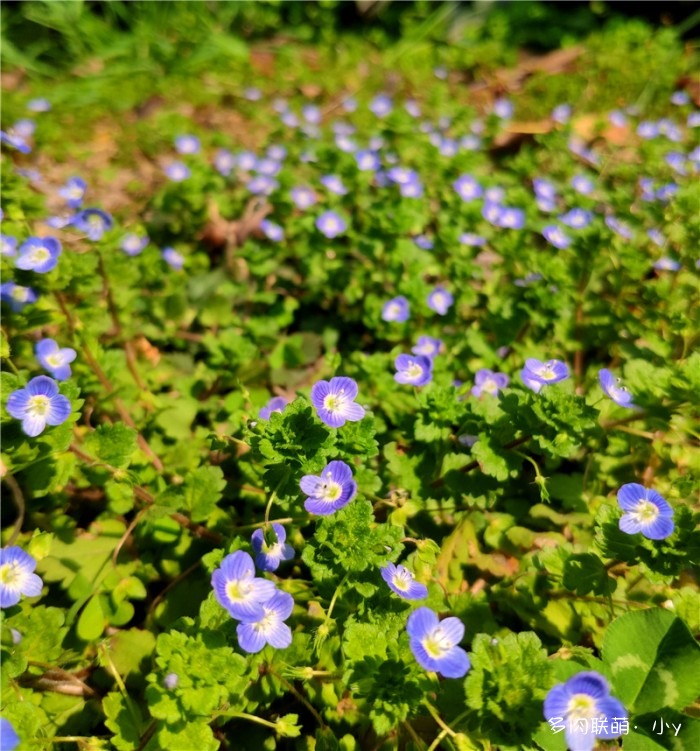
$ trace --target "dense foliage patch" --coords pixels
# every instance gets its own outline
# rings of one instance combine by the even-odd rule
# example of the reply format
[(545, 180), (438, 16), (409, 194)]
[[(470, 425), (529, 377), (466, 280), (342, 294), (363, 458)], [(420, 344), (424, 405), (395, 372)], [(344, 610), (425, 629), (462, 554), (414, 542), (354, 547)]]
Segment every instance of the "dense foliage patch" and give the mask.
[[(225, 34), (215, 36), (220, 58), (201, 83), (185, 76), (164, 41), (165, 82), (154, 80), (159, 60), (151, 49), (136, 64), (115, 46), (114, 59), (136, 76), (123, 82), (132, 111), (115, 116), (120, 78), (108, 89), (102, 71), (79, 68), (49, 88), (37, 53), (35, 82), (11, 81), (3, 126), (2, 253), (2, 418), (3, 546), (0, 555), (2, 654), (2, 749), (226, 749), (590, 749), (619, 746), (635, 751), (700, 748), (700, 597), (697, 586), (700, 467), (698, 322), (700, 115), (691, 64), (672, 30), (652, 31), (641, 23), (612, 24), (577, 46), (519, 60), (503, 43), (501, 10), (479, 31), (468, 24), (445, 45), (425, 33), (381, 51), (349, 35), (332, 48), (256, 47)], [(193, 69), (212, 60), (195, 46)], [(37, 3), (32, 14), (65, 13)], [(489, 64), (476, 53), (499, 49)]]

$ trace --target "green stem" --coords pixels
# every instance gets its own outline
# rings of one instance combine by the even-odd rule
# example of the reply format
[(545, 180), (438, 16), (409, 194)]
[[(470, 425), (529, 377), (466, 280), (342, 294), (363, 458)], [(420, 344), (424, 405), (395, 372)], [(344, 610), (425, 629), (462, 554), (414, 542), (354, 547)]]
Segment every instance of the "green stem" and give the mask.
[(340, 582), (337, 587), (330, 602), (328, 610), (326, 614), (326, 624), (331, 620), (331, 616), (340, 592), (343, 586), (349, 577), (349, 573), (347, 573)]

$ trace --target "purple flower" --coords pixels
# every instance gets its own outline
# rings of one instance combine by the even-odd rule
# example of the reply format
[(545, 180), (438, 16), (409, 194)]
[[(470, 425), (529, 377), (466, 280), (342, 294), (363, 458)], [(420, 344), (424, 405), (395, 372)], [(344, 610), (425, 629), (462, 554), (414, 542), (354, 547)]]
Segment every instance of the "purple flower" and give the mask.
[(474, 435), (466, 434), (462, 434), (457, 437), (458, 442), (462, 445), (466, 447), (471, 448), (478, 440), (478, 436)]
[(446, 67), (442, 66), (437, 66), (433, 69), (433, 73), (435, 77), (441, 80), (447, 79), (448, 75), (448, 71)]
[(164, 677), (163, 682), (164, 687), (169, 690), (173, 690), (178, 686), (179, 682), (179, 676), (174, 672), (170, 672)]
[(331, 174), (322, 176), (320, 179), (321, 184), (329, 191), (337, 195), (343, 195), (347, 194), (348, 190), (343, 183), (340, 177)]
[(84, 232), (91, 241), (96, 241), (100, 239), (104, 233), (111, 229), (113, 225), (112, 217), (106, 212), (97, 208), (87, 208), (76, 214), (73, 218), (71, 224), (80, 231)]
[(579, 174), (573, 177), (571, 181), (571, 184), (574, 190), (583, 195), (588, 195), (593, 192), (595, 187), (593, 181), (587, 176)]
[(615, 378), (610, 370), (602, 368), (599, 372), (599, 382), (605, 394), (620, 406), (634, 408), (635, 406), (632, 402), (632, 395), (622, 384), (621, 379)]
[(337, 148), (341, 151), (345, 153), (352, 153), (357, 151), (357, 145), (355, 141), (351, 138), (347, 136), (342, 134), (335, 135), (335, 143)]
[(22, 138), (29, 138), (35, 133), (36, 125), (34, 121), (30, 119), (19, 119), (12, 127), (11, 131)]
[(532, 272), (528, 274), (523, 278), (514, 280), (515, 286), (522, 287), (526, 287), (539, 281), (543, 278), (542, 274)]
[(26, 387), (12, 392), (7, 399), (6, 406), (8, 413), (13, 417), (22, 421), (22, 430), (27, 436), (34, 437), (42, 433), (47, 424), (51, 426), (58, 426), (67, 420), (71, 412), (71, 404), (68, 398), (60, 394), (56, 382), (47, 376), (38, 376), (29, 381)]
[(39, 341), (34, 348), (38, 363), (46, 370), (57, 380), (67, 380), (71, 375), (70, 363), (74, 361), (77, 354), (75, 350), (71, 348), (60, 348), (54, 339), (47, 338)]
[(315, 124), (319, 124), (322, 118), (321, 111), (318, 106), (311, 104), (306, 104), (302, 109), (302, 116), (308, 123)]
[(290, 110), (286, 110), (280, 113), (280, 119), (283, 124), (290, 128), (294, 128), (298, 127), (299, 123), (299, 119), (296, 114)]
[(284, 240), (284, 231), (281, 226), (269, 220), (265, 219), (260, 222), (260, 228), (267, 239), (277, 242)]
[(687, 120), (687, 128), (693, 128), (700, 127), (700, 111), (696, 111), (689, 114)]
[(390, 97), (384, 94), (379, 94), (372, 99), (369, 105), (369, 109), (378, 117), (384, 117), (390, 114), (393, 108), (393, 103)]
[(521, 372), (521, 377), (526, 386), (537, 393), (541, 390), (542, 386), (558, 382), (564, 380), (569, 377), (569, 371), (567, 366), (564, 362), (556, 360), (552, 360), (545, 362), (532, 358), (528, 358)]
[(26, 154), (31, 152), (31, 148), (19, 134), (14, 133), (12, 129), (7, 130), (9, 131), (4, 131), (0, 130), (0, 142), (4, 143), (21, 152)]
[(636, 483), (624, 484), (618, 491), (617, 496), (618, 503), (624, 513), (619, 522), (619, 528), (630, 535), (640, 533), (649, 539), (656, 540), (666, 539), (674, 532), (673, 510), (666, 500), (656, 491)]
[(431, 250), (434, 246), (433, 240), (425, 235), (418, 235), (412, 239), (417, 247), (423, 250)]
[(647, 235), (651, 241), (659, 247), (663, 247), (666, 243), (666, 239), (662, 233), (658, 229), (652, 228), (647, 231)]
[(493, 111), (495, 115), (501, 119), (509, 119), (512, 117), (514, 109), (513, 104), (510, 100), (504, 97), (499, 97), (494, 101)]
[(276, 397), (272, 397), (264, 407), (260, 408), (258, 416), (261, 419), (269, 420), (272, 413), (275, 412), (282, 413), (289, 402), (285, 397), (278, 396)]
[(404, 106), (405, 110), (411, 117), (416, 118), (421, 117), (421, 112), (419, 104), (414, 99), (410, 99), (405, 101)]
[(332, 239), (344, 233), (348, 227), (346, 223), (335, 211), (326, 211), (317, 218), (315, 224), (317, 229), (327, 238)]
[(479, 136), (472, 134), (468, 134), (461, 137), (459, 141), (460, 147), (462, 150), (471, 151), (476, 151), (480, 149), (482, 144), (482, 140)]
[(213, 572), (211, 582), (216, 600), (229, 612), (232, 617), (240, 620), (247, 619), (261, 619), (265, 614), (262, 604), (271, 599), (276, 591), (274, 583), (265, 579), (255, 577), (255, 568), (253, 560), (249, 554), (239, 550), (225, 557), (222, 562), (220, 567)]
[(671, 258), (667, 257), (662, 257), (653, 264), (653, 268), (656, 270), (665, 271), (678, 271), (681, 266), (679, 262)]
[(241, 170), (245, 172), (249, 172), (256, 169), (258, 162), (257, 156), (253, 152), (245, 151), (236, 155), (236, 166)]
[(502, 206), (504, 207), (500, 207), (500, 212), (496, 221), (495, 224), (501, 228), (518, 229), (522, 229), (525, 222), (525, 214), (523, 210), (516, 208)]
[(427, 670), (436, 672), (447, 678), (462, 678), (470, 668), (470, 662), (466, 652), (458, 646), (464, 635), (464, 625), (457, 617), (449, 617), (440, 622), (437, 613), (426, 607), (418, 607), (408, 618), (407, 629), (411, 651), (421, 667)]
[(502, 202), (505, 197), (505, 191), (503, 187), (497, 186), (493, 186), (488, 188), (484, 191), (484, 196), (485, 202), (499, 204)]
[(0, 283), (0, 299), (10, 305), (12, 310), (16, 312), (20, 311), (25, 305), (36, 302), (37, 298), (37, 294), (31, 288), (18, 285), (13, 282)]
[(161, 258), (175, 271), (179, 271), (183, 268), (185, 260), (183, 256), (172, 247), (167, 247), (161, 250)]
[(406, 185), (420, 180), (418, 174), (415, 170), (406, 167), (396, 166), (387, 171), (387, 176), (390, 181), (399, 185)]
[(216, 153), (213, 161), (215, 169), (223, 176), (228, 176), (237, 164), (237, 159), (232, 152), (225, 149), (219, 149)]
[(356, 99), (352, 96), (348, 96), (343, 100), (342, 105), (344, 110), (349, 113), (354, 112), (357, 108), (358, 104)]
[(284, 621), (291, 616), (294, 605), (293, 597), (289, 593), (277, 591), (271, 598), (262, 605), (263, 614), (255, 618), (247, 618), (237, 626), (237, 635), (240, 647), (246, 652), (253, 654), (259, 652), (268, 644), (278, 649), (283, 649), (289, 646), (292, 641), (291, 629)]
[(625, 239), (630, 239), (633, 237), (633, 233), (630, 227), (625, 224), (612, 215), (605, 216), (605, 222), (609, 229)]
[(413, 573), (401, 565), (397, 566), (392, 563), (389, 563), (380, 569), (381, 575), (391, 590), (404, 599), (409, 600), (419, 600), (428, 597), (428, 590), (425, 585), (416, 581)]
[(623, 732), (614, 729), (613, 719), (621, 722), (627, 720), (627, 713), (621, 702), (610, 695), (610, 687), (603, 676), (593, 671), (584, 671), (576, 674), (565, 682), (552, 688), (546, 696), (543, 707), (544, 717), (553, 728), (565, 729), (567, 747), (573, 751), (592, 751), (596, 743), (596, 739), (609, 740), (619, 737)]
[(465, 245), (474, 247), (475, 246), (483, 246), (486, 242), (486, 238), (473, 233), (464, 232), (459, 237), (459, 242)]
[(316, 383), (311, 390), (311, 402), (316, 409), (319, 417), (324, 424), (336, 428), (341, 427), (347, 421), (355, 422), (363, 419), (365, 412), (363, 407), (355, 403), (358, 392), (358, 385), (353, 379), (346, 377), (334, 377), (329, 381), (322, 380)]
[(296, 207), (302, 210), (314, 205), (317, 201), (316, 195), (311, 188), (304, 186), (293, 187), (290, 193), (291, 198)]
[(261, 90), (256, 87), (247, 87), (243, 92), (243, 96), (249, 101), (258, 101), (263, 97)]
[(9, 257), (17, 255), (17, 238), (8, 235), (0, 234), (0, 255)]
[(191, 171), (183, 162), (175, 161), (166, 166), (164, 171), (167, 177), (174, 182), (179, 182), (183, 181), (191, 176)]
[(480, 198), (483, 194), (483, 190), (481, 186), (473, 176), (467, 174), (463, 174), (453, 182), (453, 188), (464, 201), (469, 201)]
[(548, 225), (543, 228), (542, 233), (544, 237), (550, 244), (559, 249), (566, 249), (571, 243), (571, 239), (565, 234), (561, 228), (556, 225)]
[(0, 717), (0, 748), (4, 751), (14, 751), (20, 745), (20, 739), (9, 720)]
[(294, 549), (286, 542), (286, 530), (282, 525), (274, 523), (266, 530), (260, 528), (255, 530), (251, 538), (251, 544), (255, 555), (255, 563), (261, 571), (275, 571), (283, 560), (291, 560), (294, 556)]
[(355, 157), (358, 168), (362, 171), (377, 171), (381, 165), (379, 157), (374, 151), (368, 150), (361, 150), (356, 152)]
[(443, 343), (442, 340), (428, 336), (419, 337), (416, 345), (412, 348), (412, 352), (417, 355), (421, 355), (432, 359), (439, 354), (441, 348)]
[(178, 153), (183, 154), (195, 154), (200, 152), (200, 140), (196, 136), (187, 134), (178, 136), (175, 139), (175, 147)]
[(128, 256), (138, 256), (149, 243), (149, 239), (147, 235), (141, 236), (133, 233), (129, 233), (123, 237), (120, 247)]
[(404, 296), (399, 296), (390, 300), (383, 305), (381, 317), (383, 321), (392, 322), (397, 322), (402, 323), (408, 320), (410, 315), (409, 302)]
[(31, 237), (22, 244), (19, 249), (19, 256), (16, 261), (16, 267), (23, 270), (31, 270), (37, 273), (46, 273), (52, 270), (57, 265), (59, 256), (61, 252), (61, 244), (56, 238), (50, 237)]
[(580, 208), (574, 208), (559, 217), (560, 221), (571, 228), (578, 229), (584, 228), (589, 225), (592, 220), (593, 216), (591, 212)]
[(637, 133), (641, 138), (648, 139), (652, 139), (658, 137), (659, 133), (660, 133), (658, 125), (654, 122), (650, 121), (643, 121), (639, 123), (637, 129)]
[(509, 378), (506, 374), (495, 372), (488, 369), (480, 369), (475, 376), (475, 384), (471, 391), (472, 395), (478, 397), (485, 393), (493, 395), (497, 395), (501, 389), (506, 388), (509, 382)]
[(33, 573), (36, 567), (36, 560), (21, 548), (16, 545), (0, 549), (0, 608), (7, 608), (17, 604), (22, 596), (35, 597), (41, 594), (43, 583), (40, 577)]
[(552, 202), (556, 197), (556, 188), (550, 181), (540, 178), (535, 178), (533, 181), (533, 187), (535, 194), (538, 198), (545, 199)]
[(34, 112), (45, 112), (51, 110), (51, 104), (48, 99), (44, 98), (36, 98), (31, 100), (27, 104), (27, 109)]
[(257, 175), (248, 181), (247, 186), (246, 186), (249, 192), (255, 195), (268, 195), (275, 191), (279, 187), (279, 183), (272, 177), (265, 175)]
[(624, 112), (620, 110), (614, 110), (609, 113), (608, 118), (609, 122), (616, 127), (624, 127), (627, 123), (627, 118)]
[(663, 202), (667, 202), (678, 192), (679, 186), (675, 183), (668, 183), (661, 186), (656, 192), (656, 197), (659, 201)]
[(571, 105), (567, 104), (559, 104), (552, 110), (551, 115), (552, 120), (560, 124), (566, 124), (570, 118), (572, 113), (572, 109)]
[(305, 509), (310, 513), (324, 516), (332, 514), (347, 505), (355, 496), (357, 492), (357, 485), (353, 477), (351, 468), (344, 462), (339, 460), (334, 460), (327, 465), (319, 476), (305, 475), (300, 482), (301, 491), (308, 496), (304, 504)]
[(80, 208), (87, 188), (87, 183), (80, 177), (75, 176), (68, 179), (65, 185), (58, 190), (59, 195), (66, 200), (67, 205), (71, 208)]
[(401, 354), (395, 358), (395, 365), (397, 372), (394, 376), (395, 381), (401, 384), (417, 386), (422, 386), (428, 383), (432, 380), (432, 370), (433, 362), (431, 358), (423, 355), (413, 355)]
[(684, 106), (690, 102), (689, 96), (686, 91), (678, 90), (671, 95), (670, 99), (671, 103), (677, 106)]
[(430, 309), (436, 312), (440, 315), (446, 315), (449, 309), (452, 305), (454, 301), (452, 294), (442, 286), (439, 286), (429, 293), (427, 300), (427, 304)]

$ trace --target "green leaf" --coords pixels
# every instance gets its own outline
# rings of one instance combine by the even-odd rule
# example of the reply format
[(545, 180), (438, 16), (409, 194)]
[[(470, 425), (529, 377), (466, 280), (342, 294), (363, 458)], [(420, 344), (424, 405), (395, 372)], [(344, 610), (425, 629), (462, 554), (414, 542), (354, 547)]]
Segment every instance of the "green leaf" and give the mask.
[(569, 555), (564, 564), (563, 573), (563, 583), (566, 588), (575, 592), (580, 595), (584, 595), (590, 592), (600, 595), (608, 595), (611, 591), (612, 582), (603, 563), (599, 557), (591, 553)]
[(118, 692), (111, 692), (105, 696), (102, 702), (102, 707), (106, 717), (105, 724), (114, 734), (110, 741), (118, 751), (131, 751), (139, 745), (142, 733), (145, 728), (142, 717), (137, 705)]
[(137, 431), (121, 423), (116, 423), (112, 425), (100, 425), (92, 432), (87, 435), (84, 442), (85, 451), (94, 456), (106, 464), (119, 469), (123, 469), (129, 466), (130, 459), (137, 447)]
[(87, 604), (82, 611), (77, 623), (76, 630), (78, 637), (84, 641), (91, 642), (100, 637), (106, 624), (106, 620), (100, 600), (100, 595), (95, 595), (89, 599)]
[(658, 608), (628, 613), (615, 620), (607, 629), (602, 646), (602, 655), (611, 672), (615, 694), (629, 710), (638, 713), (653, 712), (665, 707), (681, 709), (693, 702), (700, 693), (700, 648), (685, 624), (671, 612)]

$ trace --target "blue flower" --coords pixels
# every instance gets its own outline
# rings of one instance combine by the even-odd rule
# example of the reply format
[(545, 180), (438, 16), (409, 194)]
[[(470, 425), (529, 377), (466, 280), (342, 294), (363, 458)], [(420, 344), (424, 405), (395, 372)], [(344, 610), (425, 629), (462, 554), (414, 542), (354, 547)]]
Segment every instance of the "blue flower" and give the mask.
[(392, 322), (397, 322), (402, 323), (408, 320), (410, 315), (409, 302), (404, 296), (397, 296), (383, 305), (381, 317), (383, 321)]
[(375, 171), (379, 169), (380, 165), (380, 160), (378, 155), (374, 152), (370, 150), (361, 150), (356, 152), (355, 157), (358, 168), (362, 171)]
[(615, 378), (610, 370), (602, 368), (599, 372), (599, 382), (605, 394), (620, 406), (634, 408), (635, 406), (632, 402), (632, 395), (621, 383), (621, 379)]
[(257, 160), (255, 168), (259, 175), (264, 175), (270, 177), (276, 176), (282, 168), (281, 162), (275, 159), (269, 158), (263, 158), (258, 160)]
[(162, 259), (174, 270), (177, 271), (181, 270), (184, 265), (185, 260), (183, 256), (172, 247), (167, 247), (162, 249), (161, 254)]
[(683, 106), (689, 103), (690, 99), (688, 93), (681, 90), (677, 90), (671, 95), (670, 100), (671, 103), (677, 106)]
[(631, 239), (633, 236), (633, 232), (629, 227), (612, 215), (607, 215), (604, 220), (609, 229), (625, 239)]
[(87, 208), (76, 214), (71, 222), (74, 227), (85, 233), (91, 241), (96, 241), (100, 239), (104, 233), (111, 229), (113, 225), (112, 217), (106, 212), (100, 209), (94, 208)]
[(402, 565), (397, 566), (389, 562), (386, 566), (380, 569), (381, 575), (392, 591), (404, 599), (409, 600), (417, 600), (426, 598), (428, 595), (428, 590), (425, 585), (416, 581), (413, 573)]
[(139, 255), (149, 243), (149, 237), (145, 235), (141, 236), (133, 233), (129, 233), (122, 238), (120, 248), (128, 255), (133, 257)]
[(229, 613), (232, 617), (241, 620), (250, 618), (256, 620), (265, 616), (262, 604), (273, 598), (276, 591), (274, 583), (265, 579), (255, 577), (255, 568), (253, 560), (249, 554), (243, 551), (236, 551), (223, 559), (220, 567), (213, 572), (211, 582), (216, 599)]
[(343, 183), (340, 177), (336, 175), (330, 174), (321, 177), (320, 180), (321, 184), (329, 191), (337, 195), (343, 195), (347, 194), (348, 190)]
[(233, 153), (225, 149), (218, 149), (214, 156), (213, 163), (216, 170), (223, 176), (228, 176), (237, 164), (237, 160)]
[(277, 242), (284, 240), (284, 231), (281, 226), (269, 220), (265, 219), (260, 222), (260, 228), (266, 238), (272, 241)]
[(260, 652), (267, 643), (278, 649), (283, 649), (289, 646), (292, 641), (291, 629), (284, 621), (292, 614), (294, 603), (292, 595), (279, 591), (262, 605), (263, 613), (260, 617), (246, 619), (237, 625), (237, 634), (240, 647), (250, 654)]
[(253, 532), (251, 539), (251, 543), (255, 556), (255, 561), (258, 568), (263, 571), (275, 571), (283, 560), (291, 560), (294, 556), (294, 549), (286, 542), (286, 529), (281, 525), (274, 522), (269, 530), (258, 529)]
[(452, 294), (442, 286), (438, 286), (428, 295), (427, 302), (429, 308), (441, 315), (446, 315), (449, 309), (452, 305), (454, 301)]
[(67, 420), (71, 412), (71, 404), (69, 399), (59, 393), (57, 383), (47, 376), (38, 376), (29, 381), (26, 387), (12, 392), (7, 399), (6, 407), (9, 414), (13, 417), (22, 421), (22, 430), (27, 436), (34, 437), (42, 433), (47, 424), (51, 426), (58, 426)]
[(550, 181), (540, 178), (535, 178), (533, 181), (533, 187), (536, 197), (550, 201), (556, 200), (556, 188)]
[(431, 359), (438, 355), (443, 344), (442, 340), (427, 336), (419, 337), (416, 345), (412, 348), (412, 352), (417, 355), (421, 355), (431, 358)]
[(495, 372), (488, 369), (480, 369), (475, 376), (475, 384), (471, 391), (472, 395), (478, 397), (485, 393), (493, 395), (497, 395), (501, 389), (505, 388), (509, 384), (509, 379), (506, 374)]
[(408, 618), (407, 629), (411, 651), (421, 667), (427, 670), (436, 672), (447, 678), (462, 678), (471, 667), (466, 651), (458, 646), (464, 635), (464, 625), (457, 617), (449, 617), (440, 622), (436, 612), (426, 607), (419, 607)]
[(486, 238), (473, 233), (465, 232), (460, 235), (458, 239), (461, 244), (466, 245), (472, 247), (480, 247), (486, 244)]
[(59, 195), (66, 200), (67, 205), (71, 208), (79, 208), (82, 204), (87, 188), (87, 183), (80, 177), (75, 176), (68, 179), (65, 185), (58, 190)]
[(0, 283), (0, 299), (10, 305), (12, 310), (16, 312), (20, 311), (26, 305), (36, 302), (37, 298), (37, 294), (31, 288), (18, 285), (13, 282)]
[(19, 247), (19, 256), (16, 261), (16, 267), (23, 270), (31, 270), (37, 273), (46, 273), (52, 270), (57, 265), (61, 250), (61, 244), (56, 238), (50, 237), (31, 237)]
[(552, 110), (551, 115), (552, 120), (560, 124), (566, 124), (570, 118), (572, 113), (572, 109), (571, 105), (567, 104), (559, 104)]
[(39, 341), (35, 347), (35, 352), (37, 360), (42, 367), (51, 373), (56, 380), (67, 380), (71, 375), (70, 363), (74, 361), (76, 357), (76, 351), (71, 348), (60, 348), (54, 339), (47, 338)]
[(9, 720), (0, 717), (0, 748), (4, 751), (14, 751), (19, 745), (20, 739)]
[(311, 104), (307, 104), (302, 107), (302, 116), (308, 123), (313, 124), (318, 124), (321, 122), (322, 116), (321, 110), (318, 106)]
[(619, 528), (624, 532), (631, 534), (640, 533), (649, 539), (656, 540), (661, 540), (670, 536), (674, 532), (673, 510), (666, 500), (656, 491), (636, 483), (630, 483), (622, 486), (618, 491), (617, 496), (618, 504), (625, 512), (619, 522)]
[(48, 99), (44, 98), (36, 98), (27, 102), (27, 109), (34, 112), (45, 112), (51, 110), (51, 104)]
[(327, 238), (332, 239), (345, 232), (347, 228), (346, 222), (334, 211), (326, 211), (317, 218), (315, 224), (317, 229)]
[(421, 355), (415, 355), (401, 354), (395, 358), (395, 365), (397, 372), (394, 376), (395, 381), (401, 384), (417, 386), (421, 386), (429, 383), (432, 379), (432, 372), (433, 362), (431, 358)]
[(21, 152), (26, 154), (31, 152), (31, 147), (26, 142), (23, 137), (13, 131), (13, 129), (9, 129), (8, 131), (4, 131), (0, 130), (0, 142), (4, 143)]
[(164, 170), (167, 177), (174, 182), (179, 182), (183, 181), (191, 176), (191, 171), (185, 164), (179, 161), (175, 161), (167, 165)]
[(542, 233), (544, 237), (550, 244), (559, 249), (565, 249), (571, 244), (571, 240), (564, 232), (561, 228), (556, 225), (548, 225), (543, 228)]
[(236, 166), (241, 170), (245, 172), (249, 172), (256, 169), (258, 162), (257, 156), (253, 152), (245, 151), (239, 153), (236, 157)]
[(34, 558), (17, 545), (0, 549), (0, 608), (7, 608), (17, 604), (22, 596), (35, 597), (40, 595), (43, 585), (41, 578), (34, 573), (36, 562)]
[(514, 109), (513, 103), (508, 99), (504, 97), (499, 97), (494, 101), (493, 111), (495, 115), (501, 119), (509, 119), (512, 117)]
[(8, 257), (15, 256), (17, 252), (17, 238), (8, 235), (0, 234), (0, 255)]
[(362, 420), (365, 415), (365, 411), (363, 407), (355, 403), (358, 392), (358, 385), (353, 379), (346, 377), (334, 377), (329, 381), (322, 380), (313, 385), (311, 392), (311, 402), (316, 409), (318, 415), (322, 422), (331, 427), (341, 427), (347, 420), (352, 422)]
[(481, 186), (473, 176), (466, 174), (462, 174), (453, 184), (453, 188), (464, 201), (470, 201), (479, 198), (483, 195), (483, 190)]
[(521, 378), (526, 386), (537, 393), (541, 390), (542, 386), (558, 382), (564, 380), (569, 377), (569, 371), (567, 366), (563, 361), (553, 360), (543, 362), (533, 358), (526, 360), (525, 366), (521, 372)]
[(315, 193), (311, 188), (304, 186), (297, 186), (291, 189), (290, 194), (292, 201), (296, 206), (298, 208), (303, 210), (312, 206), (318, 201)]
[(545, 718), (551, 725), (564, 723), (567, 746), (572, 751), (592, 751), (597, 739), (610, 740), (618, 737), (622, 733), (610, 729), (614, 727), (613, 720), (627, 720), (627, 713), (621, 702), (610, 695), (610, 687), (603, 676), (593, 671), (585, 671), (576, 674), (564, 683), (556, 686), (550, 690), (545, 699), (543, 709)]
[(164, 677), (163, 682), (164, 687), (169, 690), (173, 690), (178, 686), (179, 682), (179, 676), (174, 672), (170, 672)]
[(196, 136), (187, 134), (178, 136), (175, 139), (175, 147), (178, 153), (183, 154), (197, 154), (200, 150), (200, 141)]
[(243, 92), (243, 96), (249, 101), (258, 101), (263, 97), (261, 90), (256, 87), (247, 87)]
[(260, 408), (258, 417), (261, 419), (269, 420), (272, 413), (275, 412), (282, 413), (289, 402), (286, 398), (279, 396), (277, 397), (272, 397), (264, 407)]
[(265, 175), (257, 175), (248, 181), (246, 186), (249, 192), (255, 195), (268, 195), (275, 191), (279, 187), (279, 183), (272, 177)]
[(662, 233), (656, 228), (652, 228), (647, 231), (647, 235), (650, 240), (655, 244), (660, 247), (664, 247), (666, 243), (666, 239)]
[(369, 105), (369, 109), (378, 117), (384, 117), (391, 113), (393, 107), (393, 103), (390, 97), (385, 94), (379, 94), (372, 99)]
[(353, 477), (351, 467), (341, 460), (333, 460), (324, 468), (319, 476), (305, 475), (300, 482), (301, 491), (308, 496), (304, 504), (305, 509), (310, 513), (326, 516), (331, 514), (344, 507), (355, 497), (357, 490), (357, 485)]
[(516, 229), (522, 229), (525, 223), (525, 214), (523, 210), (518, 208), (502, 206), (498, 217), (495, 222), (496, 226), (503, 228)]
[(559, 217), (560, 221), (571, 228), (578, 229), (584, 228), (589, 225), (592, 220), (593, 216), (591, 212), (580, 208), (574, 208)]
[(423, 250), (430, 250), (434, 247), (434, 243), (432, 239), (425, 235), (419, 235), (415, 237), (414, 236), (413, 240), (416, 246)]
[(653, 268), (656, 270), (665, 271), (678, 271), (681, 266), (679, 262), (671, 258), (667, 257), (662, 257), (653, 264)]
[(593, 181), (587, 176), (578, 174), (571, 179), (571, 184), (574, 190), (584, 195), (588, 195), (594, 191), (595, 187)]

